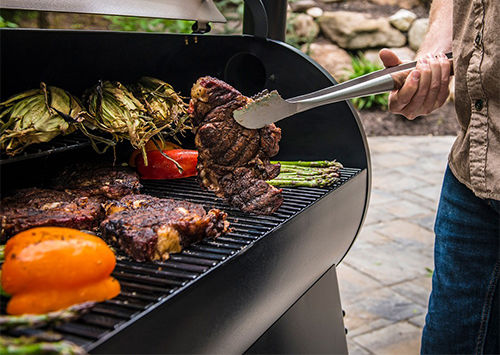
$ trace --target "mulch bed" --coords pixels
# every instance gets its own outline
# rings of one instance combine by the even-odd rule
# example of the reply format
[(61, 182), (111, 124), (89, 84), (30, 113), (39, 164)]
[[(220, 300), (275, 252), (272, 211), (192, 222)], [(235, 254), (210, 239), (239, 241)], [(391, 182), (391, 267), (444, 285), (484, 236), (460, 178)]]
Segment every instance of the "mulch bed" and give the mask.
[(409, 120), (402, 116), (393, 114), (387, 111), (379, 110), (363, 110), (358, 112), (366, 133), (369, 136), (409, 135), (413, 136), (418, 135), (456, 135), (459, 130), (459, 125), (457, 121), (453, 102), (448, 102), (441, 108), (428, 115), (419, 117), (413, 120)]

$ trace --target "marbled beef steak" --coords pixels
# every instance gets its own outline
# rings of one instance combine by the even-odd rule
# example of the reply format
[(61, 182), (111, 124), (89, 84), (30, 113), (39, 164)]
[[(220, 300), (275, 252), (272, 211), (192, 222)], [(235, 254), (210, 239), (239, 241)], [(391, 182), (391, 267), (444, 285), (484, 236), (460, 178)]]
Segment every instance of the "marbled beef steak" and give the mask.
[(189, 111), (195, 125), (195, 143), (199, 152), (198, 163), (197, 167), (202, 185), (215, 192), (217, 196), (226, 198), (230, 204), (237, 207), (245, 212), (268, 215), (276, 211), (281, 205), (283, 201), (281, 190), (270, 185), (265, 182), (279, 175), (280, 168), (279, 164), (270, 164), (270, 158), (278, 153), (279, 148), (278, 144), (281, 138), (281, 130), (273, 124), (268, 125), (263, 128), (254, 130), (245, 128), (237, 123), (232, 116), (233, 111), (245, 105), (251, 100), (223, 81), (210, 77), (201, 77), (194, 85), (191, 92), (191, 98)]
[(228, 231), (229, 222), (226, 220), (227, 214), (217, 209), (211, 209), (207, 213), (201, 205), (188, 202), (169, 199), (164, 199), (141, 194), (125, 196), (118, 201), (110, 201), (104, 205), (108, 216), (101, 224), (102, 237), (110, 243), (117, 246), (126, 253), (137, 261), (164, 260), (168, 258), (170, 253), (180, 252), (185, 247), (206, 237), (215, 238)]

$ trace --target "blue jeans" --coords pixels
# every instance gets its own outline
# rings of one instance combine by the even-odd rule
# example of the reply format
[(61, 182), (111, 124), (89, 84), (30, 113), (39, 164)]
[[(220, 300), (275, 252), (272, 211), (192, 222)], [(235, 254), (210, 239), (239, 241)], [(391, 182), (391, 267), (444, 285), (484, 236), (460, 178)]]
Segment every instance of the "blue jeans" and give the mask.
[(430, 296), (428, 312), (423, 332), (421, 354), (500, 354), (500, 287), (499, 283), (500, 265), (500, 201), (480, 199), (454, 177), (448, 167), (444, 178), (435, 225), (435, 247), (434, 256), (435, 268), (432, 281), (432, 291)]

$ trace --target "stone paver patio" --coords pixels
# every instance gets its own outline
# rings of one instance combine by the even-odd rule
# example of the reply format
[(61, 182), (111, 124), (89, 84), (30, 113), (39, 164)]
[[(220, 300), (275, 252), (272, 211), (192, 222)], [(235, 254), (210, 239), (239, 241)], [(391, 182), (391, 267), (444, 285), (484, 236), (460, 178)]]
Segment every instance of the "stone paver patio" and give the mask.
[(373, 173), (371, 200), (364, 226), (352, 248), (337, 270), (339, 279), (342, 305), (346, 313), (345, 324), (349, 332), (347, 336), (350, 354), (419, 354), (421, 332), (424, 324), (433, 268), (433, 224), (448, 153), (455, 137), (443, 137), (421, 136), (414, 137), (400, 136), (395, 137), (372, 137), (368, 139), (371, 152)]

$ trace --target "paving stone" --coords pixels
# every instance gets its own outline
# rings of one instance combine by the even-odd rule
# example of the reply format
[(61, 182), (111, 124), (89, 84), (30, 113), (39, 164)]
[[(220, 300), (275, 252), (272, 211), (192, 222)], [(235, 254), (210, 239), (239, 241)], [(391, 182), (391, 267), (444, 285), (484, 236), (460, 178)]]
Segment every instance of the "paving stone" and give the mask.
[(362, 346), (368, 349), (375, 354), (393, 355), (399, 355), (403, 354), (408, 355), (415, 354), (419, 354), (420, 349), (421, 331), (419, 328), (409, 323), (405, 322), (405, 323), (394, 324), (364, 335), (359, 336), (355, 338), (356, 342)]
[(399, 218), (408, 218), (423, 214), (429, 213), (430, 211), (429, 209), (422, 207), (412, 202), (404, 200), (400, 200), (384, 204), (378, 207), (379, 209)]
[(443, 179), (445, 169), (444, 171), (444, 168), (442, 172), (427, 172), (423, 174), (420, 174), (416, 177), (431, 184), (436, 185), (442, 186)]
[(356, 343), (354, 339), (350, 339), (349, 336), (347, 340), (348, 348), (348, 354), (351, 355), (369, 355), (373, 354), (368, 350), (362, 347), (358, 344)]
[(432, 185), (424, 187), (413, 190), (414, 193), (429, 199), (433, 201), (438, 201), (440, 195), (441, 189), (441, 185)]
[(377, 189), (375, 188), (371, 190), (370, 201), (370, 206), (395, 201), (399, 198), (398, 197), (392, 193), (387, 191), (388, 190)]
[(431, 200), (427, 198), (420, 195), (415, 194), (413, 191), (399, 191), (401, 192), (397, 192), (397, 196), (401, 199), (403, 199), (409, 201), (427, 209), (433, 212), (436, 212), (438, 203), (437, 199), (433, 200)]
[(377, 224), (382, 222), (386, 222), (392, 220), (396, 218), (395, 216), (388, 213), (387, 212), (383, 207), (379, 207), (382, 205), (377, 204), (372, 206), (371, 204), (370, 204), (364, 224), (366, 225), (370, 225)]
[(414, 221), (416, 223), (420, 226), (432, 232), (433, 233), (435, 218), (435, 213), (431, 213), (433, 214), (430, 214), (415, 218)]
[(425, 322), (426, 314), (421, 314), (408, 320), (409, 323), (414, 325), (422, 329), (425, 325)]
[(379, 189), (392, 191), (393, 192), (397, 192), (405, 190), (412, 190), (421, 187), (427, 186), (427, 184), (423, 181), (406, 175), (396, 171), (391, 171), (391, 172), (379, 177), (373, 179), (373, 183), (372, 186)]
[(386, 285), (391, 285), (416, 278), (420, 276), (425, 276), (427, 272), (425, 267), (433, 269), (433, 265), (432, 248), (419, 248), (401, 243), (394, 242), (378, 245), (373, 245), (366, 243), (355, 243), (345, 258), (345, 262), (356, 269)]
[(386, 223), (376, 223), (378, 224), (364, 225), (356, 240), (360, 239), (360, 243), (367, 243), (373, 245), (379, 245), (392, 242), (392, 240), (386, 236), (376, 232), (378, 229), (383, 227)]
[(398, 242), (404, 243), (406, 241), (414, 241), (432, 247), (434, 243), (434, 234), (428, 230), (423, 228), (416, 224), (402, 219), (398, 219), (386, 223), (381, 227), (377, 229), (377, 232), (386, 236)]
[(357, 339), (360, 335), (391, 324), (414, 317), (421, 314), (425, 313), (426, 310), (421, 306), (387, 288), (366, 292), (364, 297), (359, 301), (344, 307), (346, 314), (344, 320), (350, 336)]
[(431, 287), (431, 279), (426, 268), (433, 269), (433, 227), (443, 176), (447, 162), (447, 156), (455, 137), (418, 136), (414, 137), (397, 136), (393, 137), (368, 137), (372, 158), (372, 193), (368, 212), (364, 226), (352, 248), (338, 269), (340, 290), (343, 307), (346, 311), (345, 325), (349, 330), (347, 337), (350, 354), (419, 354), (421, 331), (425, 323), (426, 308)]
[(414, 302), (427, 308), (429, 296), (431, 291), (432, 281), (431, 274), (423, 277), (392, 286), (391, 289), (396, 292), (410, 299)]
[(382, 287), (382, 284), (367, 276), (351, 267), (347, 263), (343, 262), (337, 269), (337, 276), (338, 278), (342, 304), (344, 307), (356, 302), (362, 297), (365, 292), (377, 289)]
[(416, 160), (406, 155), (400, 153), (392, 152), (390, 153), (383, 153), (372, 155), (372, 165), (377, 166), (388, 167), (392, 167), (396, 165), (398, 166), (413, 165), (417, 163)]

